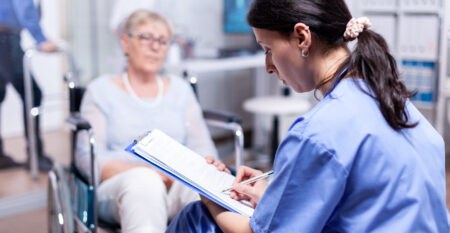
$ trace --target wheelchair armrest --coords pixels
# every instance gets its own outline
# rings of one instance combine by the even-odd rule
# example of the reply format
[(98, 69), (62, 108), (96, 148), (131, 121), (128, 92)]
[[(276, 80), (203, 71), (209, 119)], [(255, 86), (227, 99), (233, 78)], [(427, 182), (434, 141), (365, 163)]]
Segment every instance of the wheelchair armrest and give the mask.
[(72, 114), (67, 118), (66, 123), (69, 124), (72, 129), (76, 131), (84, 130), (88, 130), (91, 129), (91, 126), (89, 122), (78, 114)]
[(234, 136), (234, 141), (235, 149), (236, 153), (235, 168), (237, 168), (241, 166), (243, 162), (243, 150), (244, 142), (243, 131), (241, 125), (242, 119), (238, 116), (234, 114), (221, 112), (211, 111), (205, 111), (204, 109), (203, 114), (207, 124), (210, 126), (216, 127), (232, 131)]
[(242, 119), (238, 115), (226, 112), (221, 112), (208, 110), (204, 110), (203, 113), (203, 115), (206, 120), (214, 120), (227, 123), (231, 123), (233, 122), (239, 124), (243, 123), (242, 122)]

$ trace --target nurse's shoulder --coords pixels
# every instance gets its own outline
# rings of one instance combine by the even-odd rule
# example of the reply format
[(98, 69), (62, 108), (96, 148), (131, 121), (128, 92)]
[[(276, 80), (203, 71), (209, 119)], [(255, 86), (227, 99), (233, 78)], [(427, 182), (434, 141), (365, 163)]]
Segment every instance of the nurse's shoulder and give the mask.
[(325, 98), (320, 102), (310, 111), (293, 123), (286, 137), (301, 137), (301, 140), (308, 140), (308, 143), (312, 143), (317, 144), (334, 154), (338, 160), (344, 164), (351, 163), (355, 154), (352, 152), (369, 138), (378, 138), (382, 135), (391, 130), (389, 126), (384, 119), (375, 101), (356, 87), (352, 80), (344, 80), (336, 87), (331, 96)]

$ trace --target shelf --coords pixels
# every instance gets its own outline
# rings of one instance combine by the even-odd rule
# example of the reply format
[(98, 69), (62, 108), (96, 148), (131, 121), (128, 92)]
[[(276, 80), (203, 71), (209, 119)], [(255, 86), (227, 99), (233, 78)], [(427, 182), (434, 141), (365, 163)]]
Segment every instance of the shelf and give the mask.
[(394, 15), (402, 13), (405, 14), (423, 14), (427, 15), (431, 14), (435, 15), (439, 15), (442, 9), (433, 7), (427, 8), (404, 8), (400, 10), (398, 8), (394, 8), (388, 7), (390, 8), (372, 7), (363, 7), (362, 10), (364, 13), (371, 14), (394, 14)]
[(414, 61), (427, 62), (431, 62), (436, 63), (439, 59), (435, 57), (429, 56), (406, 55), (400, 55), (395, 58), (399, 59), (399, 62), (404, 61)]
[(205, 59), (197, 59), (181, 61), (180, 63), (176, 64), (170, 64), (165, 66), (164, 68), (170, 71), (176, 71), (181, 72), (185, 70), (189, 72), (193, 72), (194, 74), (201, 73), (223, 71), (228, 71), (244, 69), (257, 68), (265, 66), (265, 55), (262, 53), (254, 55), (233, 57), (227, 58)]
[(363, 12), (366, 14), (373, 14), (394, 15), (398, 14), (398, 10), (397, 10), (394, 8), (365, 8), (367, 7), (363, 8)]
[(413, 101), (414, 107), (415, 105), (418, 109), (429, 110), (433, 110), (434, 106), (435, 106), (435, 102), (427, 102)]
[(438, 8), (424, 8), (420, 9), (410, 8), (405, 8), (401, 11), (405, 14), (432, 14), (439, 15), (440, 11), (440, 9)]
[[(414, 105), (422, 111), (430, 115), (434, 115), (432, 121), (439, 132), (443, 133), (445, 129), (443, 122), (445, 112), (447, 111), (447, 106), (441, 101), (446, 98), (450, 98), (450, 74), (442, 73), (447, 71), (448, 50), (446, 41), (450, 35), (445, 28), (450, 28), (450, 21), (449, 17), (446, 13), (450, 12), (450, 0), (361, 0), (359, 5), (359, 12), (373, 18), (374, 30), (382, 34), (385, 38), (390, 39), (390, 48), (396, 60), (401, 73), (402, 79), (409, 75), (409, 84), (412, 89), (424, 89), (420, 92), (427, 93), (429, 86), (425, 89), (422, 80), (418, 82), (414, 74), (407, 73), (414, 71), (414, 63), (408, 64), (412, 62), (424, 63), (419, 67), (432, 67), (433, 76), (429, 75), (430, 68), (425, 68), (420, 70), (428, 72), (426, 77), (433, 77), (433, 79), (425, 79), (428, 86), (433, 81), (433, 102), (413, 101)], [(429, 100), (431, 99), (422, 97), (416, 99)], [(393, 22), (388, 24), (388, 19)], [(405, 70), (412, 66), (409, 71)], [(435, 63), (432, 65), (426, 63), (428, 63)]]

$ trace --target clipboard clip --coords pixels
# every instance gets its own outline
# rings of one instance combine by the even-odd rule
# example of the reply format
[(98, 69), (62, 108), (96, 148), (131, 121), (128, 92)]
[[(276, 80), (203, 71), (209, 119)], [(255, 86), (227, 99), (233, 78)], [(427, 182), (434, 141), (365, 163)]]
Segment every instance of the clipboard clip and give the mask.
[(134, 140), (134, 143), (137, 144), (139, 143), (143, 145), (144, 146), (145, 146), (150, 142), (152, 138), (149, 134), (149, 132), (145, 132), (147, 133), (143, 134)]

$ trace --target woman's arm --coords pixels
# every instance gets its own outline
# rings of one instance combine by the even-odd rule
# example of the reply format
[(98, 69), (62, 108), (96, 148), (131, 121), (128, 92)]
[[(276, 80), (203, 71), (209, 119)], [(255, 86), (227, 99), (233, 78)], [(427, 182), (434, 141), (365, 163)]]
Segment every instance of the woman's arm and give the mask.
[[(107, 151), (106, 146), (106, 118), (105, 114), (96, 103), (89, 89), (85, 93), (81, 107), (81, 114), (91, 125), (96, 141), (95, 147), (96, 151), (96, 178), (97, 182), (101, 182), (114, 176), (120, 173), (139, 166), (145, 166), (155, 170), (161, 177), (168, 190), (173, 182), (171, 178), (148, 165), (144, 163), (140, 164), (132, 164), (115, 158), (116, 152)], [(82, 137), (80, 136), (78, 144), (77, 163), (78, 168), (82, 170), (86, 175), (89, 174), (90, 158), (88, 151), (88, 144), (89, 146), (87, 135), (83, 135)]]
[[(253, 232), (249, 224), (250, 220), (249, 218), (239, 214), (231, 212), (225, 209), (217, 204), (202, 196), (201, 197), (202, 201), (219, 227), (226, 233), (231, 233), (238, 232), (249, 233)], [(246, 185), (238, 184), (242, 181), (256, 176), (262, 174), (262, 172), (258, 170), (243, 166), (239, 168), (233, 185), (234, 189), (230, 195), (233, 198), (237, 200), (249, 200), (255, 207), (267, 187), (268, 183), (264, 180), (260, 180), (252, 184)], [(215, 165), (220, 171), (223, 165), (218, 161), (218, 165)], [(209, 161), (207, 158), (208, 163), (216, 163)]]
[[(106, 119), (104, 114), (97, 105), (92, 94), (90, 89), (88, 88), (85, 94), (84, 94), (80, 109), (81, 116), (89, 122), (95, 138), (95, 150), (96, 162), (95, 166), (96, 180), (98, 184), (101, 176), (102, 165), (107, 161), (104, 160), (108, 158), (106, 158), (103, 153), (106, 147)], [(82, 131), (79, 135), (77, 145), (76, 165), (85, 175), (90, 176), (90, 164), (89, 143), (89, 139), (88, 134)]]
[(223, 232), (228, 233), (254, 233), (250, 227), (249, 223), (250, 219), (249, 218), (239, 214), (231, 212), (227, 210), (206, 198), (201, 196), (202, 201), (208, 209), (211, 215), (217, 224)]
[(101, 181), (107, 180), (108, 179), (118, 174), (137, 167), (146, 167), (153, 170), (157, 173), (158, 173), (165, 185), (167, 189), (168, 190), (169, 190), (174, 181), (172, 178), (157, 169), (152, 166), (148, 164), (143, 163), (141, 164), (133, 164), (125, 162), (118, 160), (109, 160), (104, 164), (101, 175)]
[[(106, 149), (106, 118), (105, 114), (96, 103), (92, 95), (90, 90), (88, 89), (84, 95), (83, 100), (80, 111), (83, 118), (85, 118), (90, 124), (92, 128), (96, 142), (95, 146), (96, 152), (96, 159), (98, 168), (96, 171), (99, 178), (101, 182), (114, 176), (115, 175), (135, 167), (140, 166), (133, 164), (128, 163), (118, 160), (116, 160), (107, 154)], [(85, 160), (89, 160), (89, 156), (85, 155), (85, 153), (79, 153), (80, 160)], [(88, 144), (86, 139), (79, 143), (80, 148), (85, 148)], [(84, 161), (82, 163), (83, 165), (82, 167), (84, 171), (87, 163), (88, 162)], [(84, 149), (79, 151), (85, 151)]]

